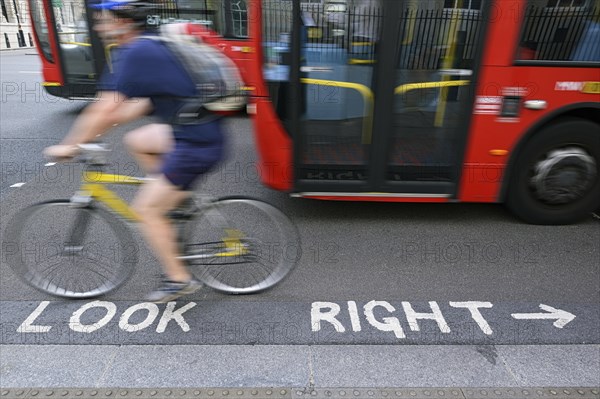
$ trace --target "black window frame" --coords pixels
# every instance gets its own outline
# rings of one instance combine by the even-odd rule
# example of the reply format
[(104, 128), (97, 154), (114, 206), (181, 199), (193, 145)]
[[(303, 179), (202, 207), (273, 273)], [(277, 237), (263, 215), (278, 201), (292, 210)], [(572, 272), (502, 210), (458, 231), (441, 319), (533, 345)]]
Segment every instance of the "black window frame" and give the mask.
[[(453, 10), (451, 9), (470, 11), (481, 11), (483, 1), (481, 0), (445, 0), (444, 3), (443, 7), (444, 9)], [(463, 6), (462, 7), (458, 7), (458, 3), (459, 1), (463, 1)], [(468, 7), (464, 7), (464, 2), (468, 2)], [(475, 3), (479, 6), (473, 7), (473, 3)], [(450, 1), (454, 5), (449, 5)]]
[[(526, 24), (527, 10), (521, 14), (519, 33), (514, 46), (513, 57), (513, 66), (529, 66), (552, 67), (562, 67), (593, 68), (600, 68), (600, 61), (582, 61), (548, 60), (524, 60), (520, 59), (520, 48), (522, 43), (524, 43), (523, 38), (526, 28)], [(527, 2), (526, 10), (532, 7), (532, 0), (526, 0)], [(557, 8), (543, 6), (543, 9), (553, 10)], [(587, 6), (581, 7), (573, 7), (573, 10), (578, 10)], [(560, 7), (557, 9), (568, 9), (571, 7)], [(586, 5), (590, 5), (588, 1), (586, 0)]]

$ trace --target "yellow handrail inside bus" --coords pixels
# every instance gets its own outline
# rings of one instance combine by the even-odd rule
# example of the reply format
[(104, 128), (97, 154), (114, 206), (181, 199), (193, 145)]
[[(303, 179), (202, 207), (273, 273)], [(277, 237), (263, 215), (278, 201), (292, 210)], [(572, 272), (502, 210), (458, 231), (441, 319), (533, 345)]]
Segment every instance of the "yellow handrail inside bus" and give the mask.
[[(457, 47), (457, 42), (456, 38), (458, 29), (458, 25), (460, 14), (459, 8), (462, 8), (463, 0), (458, 0), (457, 8), (453, 8), (449, 34), (449, 45), (450, 45), (448, 53), (444, 58), (443, 69), (450, 69), (454, 64), (455, 55)], [(442, 126), (446, 108), (446, 101), (448, 92), (446, 87), (442, 87), (440, 94), (435, 117), (434, 126), (438, 127)], [(441, 79), (446, 82), (450, 80), (450, 77), (445, 75)]]
[(118, 46), (118, 44), (114, 43), (106, 46), (105, 47), (105, 54), (106, 62), (110, 72), (112, 73), (113, 72), (112, 61), (111, 52), (114, 47)]
[(348, 64), (353, 65), (376, 64), (375, 63), (377, 62), (374, 60), (357, 59), (351, 58), (350, 60), (349, 58)]
[(61, 42), (61, 44), (77, 45), (78, 46), (90, 47), (93, 46), (89, 43), (77, 42)]
[(318, 79), (302, 78), (301, 83), (325, 86), (337, 86), (356, 90), (363, 96), (365, 105), (365, 114), (363, 121), (362, 144), (370, 144), (372, 136), (372, 128), (374, 108), (374, 96), (372, 90), (368, 87), (364, 85), (355, 83), (339, 81), (334, 81)]
[[(422, 89), (437, 88), (442, 88), (443, 91), (449, 87), (470, 85), (470, 80), (458, 80), (456, 81), (425, 82), (419, 83), (414, 83), (406, 84), (399, 86), (395, 88), (395, 95), (403, 94), (409, 91)], [(443, 113), (440, 115), (439, 103), (437, 111), (436, 109), (435, 124), (436, 127), (441, 127), (444, 115), (445, 108), (441, 111)], [(441, 101), (444, 101), (444, 107), (445, 105), (445, 98), (441, 99)]]
[(462, 86), (470, 84), (470, 80), (459, 80), (455, 81), (427, 82), (417, 83), (413, 83), (401, 85), (395, 88), (395, 95), (404, 94), (409, 91), (422, 89), (437, 88), (449, 87), (456, 86)]
[[(306, 78), (302, 78), (301, 83), (325, 86), (337, 86), (357, 90), (363, 96), (365, 104), (365, 114), (363, 122), (362, 144), (370, 144), (372, 137), (372, 129), (374, 109), (374, 96), (372, 90), (367, 86), (360, 84), (348, 82)], [(396, 95), (405, 93), (414, 90), (434, 88), (444, 88), (456, 86), (464, 86), (470, 84), (470, 80), (457, 80), (457, 81), (412, 83), (403, 85), (396, 87), (394, 92)]]

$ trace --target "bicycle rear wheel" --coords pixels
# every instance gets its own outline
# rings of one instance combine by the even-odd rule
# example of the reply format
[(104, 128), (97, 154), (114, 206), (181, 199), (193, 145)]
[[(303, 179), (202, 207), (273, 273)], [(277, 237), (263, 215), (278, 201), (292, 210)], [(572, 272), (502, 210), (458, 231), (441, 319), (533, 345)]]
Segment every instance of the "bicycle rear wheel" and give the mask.
[(90, 205), (81, 207), (72, 205), (69, 200), (58, 200), (32, 205), (19, 212), (8, 227), (4, 245), (8, 262), (17, 275), (30, 285), (39, 290), (59, 297), (76, 298), (90, 298), (105, 294), (119, 287), (131, 275), (137, 260), (137, 246), (129, 230), (125, 224), (106, 210)]
[(246, 294), (259, 292), (269, 288), (283, 280), (295, 266), (301, 255), (301, 250), (298, 232), (289, 218), (274, 206), (259, 200), (239, 197), (228, 197), (219, 200), (201, 208), (194, 218), (185, 225), (183, 232), (183, 259), (187, 261), (192, 273), (209, 287), (222, 292), (234, 294)]

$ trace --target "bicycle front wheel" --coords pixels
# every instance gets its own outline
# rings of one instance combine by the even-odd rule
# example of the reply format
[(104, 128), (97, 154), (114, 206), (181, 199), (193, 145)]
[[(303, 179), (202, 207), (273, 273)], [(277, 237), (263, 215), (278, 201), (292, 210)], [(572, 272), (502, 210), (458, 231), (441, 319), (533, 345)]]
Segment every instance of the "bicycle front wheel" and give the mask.
[(247, 198), (228, 197), (202, 207), (195, 217), (185, 225), (183, 236), (183, 259), (187, 261), (192, 273), (208, 286), (218, 291), (233, 294), (246, 294), (259, 292), (269, 288), (283, 280), (295, 266), (301, 255), (301, 250), (298, 231), (288, 217), (274, 206), (259, 200)]
[(19, 212), (8, 227), (4, 245), (8, 262), (17, 275), (30, 285), (39, 290), (56, 296), (70, 298), (90, 298), (105, 294), (119, 287), (131, 275), (137, 260), (137, 246), (127, 226), (109, 212), (92, 204), (85, 206), (73, 206), (69, 200), (58, 200), (33, 205)]

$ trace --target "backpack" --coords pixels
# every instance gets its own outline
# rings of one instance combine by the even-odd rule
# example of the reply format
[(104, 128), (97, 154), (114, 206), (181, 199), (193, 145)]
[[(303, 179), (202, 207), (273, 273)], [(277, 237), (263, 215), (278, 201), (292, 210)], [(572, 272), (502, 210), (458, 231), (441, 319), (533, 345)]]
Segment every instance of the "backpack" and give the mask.
[(198, 96), (184, 99), (184, 104), (180, 109), (172, 122), (180, 125), (204, 123), (217, 118), (221, 115), (242, 109), (246, 104), (245, 84), (237, 67), (233, 61), (217, 48), (203, 42), (198, 38), (187, 33), (187, 23), (161, 24), (158, 36), (142, 36), (143, 38), (161, 41), (179, 61), (194, 82)]

